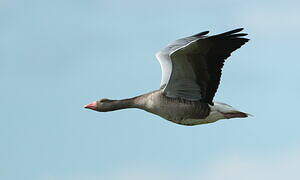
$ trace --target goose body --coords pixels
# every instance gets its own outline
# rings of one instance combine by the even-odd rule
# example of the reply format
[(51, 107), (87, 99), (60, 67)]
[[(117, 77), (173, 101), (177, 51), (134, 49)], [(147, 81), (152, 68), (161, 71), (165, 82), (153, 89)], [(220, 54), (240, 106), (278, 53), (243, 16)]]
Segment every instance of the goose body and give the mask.
[(160, 89), (143, 95), (128, 99), (120, 100), (101, 99), (85, 106), (85, 107), (96, 111), (103, 112), (129, 108), (138, 108), (157, 115), (172, 122), (183, 125), (195, 125), (215, 122), (220, 119), (241, 118), (248, 117), (247, 113), (241, 112), (224, 103), (213, 102), (213, 98), (216, 92), (220, 82), (222, 68), (225, 60), (229, 57), (232, 52), (240, 47), (249, 40), (242, 37), (248, 34), (238, 33), (243, 30), (241, 28), (221, 34), (213, 36), (204, 36), (209, 32), (207, 31), (191, 36), (177, 40), (158, 52), (156, 56), (161, 65), (162, 73), (161, 85)]

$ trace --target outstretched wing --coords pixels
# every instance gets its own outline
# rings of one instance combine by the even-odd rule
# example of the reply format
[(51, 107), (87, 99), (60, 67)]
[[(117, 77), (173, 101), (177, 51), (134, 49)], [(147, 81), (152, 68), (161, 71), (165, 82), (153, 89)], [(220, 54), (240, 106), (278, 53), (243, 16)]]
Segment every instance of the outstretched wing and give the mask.
[(157, 53), (156, 56), (161, 65), (162, 71), (161, 87), (166, 95), (167, 96), (173, 98), (182, 98), (187, 100), (196, 101), (200, 100), (211, 104), (214, 96), (219, 86), (222, 69), (225, 60), (230, 56), (232, 52), (239, 48), (250, 39), (242, 38), (248, 34), (238, 33), (244, 29), (241, 28), (213, 36), (204, 36), (209, 33), (207, 31), (188, 37), (177, 40), (169, 45), (165, 48)]

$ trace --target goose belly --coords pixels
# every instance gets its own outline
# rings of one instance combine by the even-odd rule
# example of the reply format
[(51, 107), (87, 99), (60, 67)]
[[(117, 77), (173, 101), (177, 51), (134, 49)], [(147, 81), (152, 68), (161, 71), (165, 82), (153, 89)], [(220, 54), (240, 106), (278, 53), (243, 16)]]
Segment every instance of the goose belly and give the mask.
[(190, 101), (179, 99), (169, 98), (161, 94), (161, 92), (155, 92), (151, 94), (147, 100), (146, 106), (145, 106), (144, 110), (157, 115), (165, 119), (178, 124), (185, 125), (192, 125), (203, 124), (207, 123), (214, 122), (213, 119), (208, 118), (211, 113), (211, 109), (207, 103)]
[(179, 123), (178, 124), (190, 126), (203, 124), (212, 123), (216, 121), (210, 121), (205, 118), (206, 119), (185, 119), (183, 120)]
[(189, 126), (202, 124), (211, 123), (216, 121), (217, 117), (213, 116), (214, 114), (211, 113), (209, 108), (206, 108), (206, 106), (190, 107), (185, 107), (187, 106), (181, 107), (177, 105), (176, 108), (168, 108), (168, 111), (164, 111), (164, 113), (157, 114), (166, 119), (170, 121), (181, 125), (185, 125)]
[(222, 113), (215, 111), (211, 111), (207, 117), (202, 119), (199, 119), (189, 118), (181, 120), (179, 124), (190, 126), (204, 124), (212, 123), (217, 121), (221, 119), (224, 119), (224, 115)]

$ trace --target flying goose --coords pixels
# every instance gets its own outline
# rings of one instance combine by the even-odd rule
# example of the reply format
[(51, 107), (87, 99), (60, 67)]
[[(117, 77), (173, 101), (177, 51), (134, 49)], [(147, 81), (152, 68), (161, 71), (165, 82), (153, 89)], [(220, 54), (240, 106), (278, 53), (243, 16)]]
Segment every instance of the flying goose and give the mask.
[(161, 65), (162, 73), (161, 85), (159, 89), (149, 93), (128, 99), (118, 100), (102, 99), (91, 103), (85, 106), (86, 108), (101, 112), (111, 111), (128, 108), (138, 108), (157, 115), (165, 119), (178, 124), (190, 126), (215, 122), (221, 119), (240, 118), (244, 118), (249, 116), (249, 114), (236, 110), (231, 106), (224, 103), (216, 102), (212, 102), (219, 85), (222, 69), (225, 60), (230, 56), (232, 52), (244, 45), (250, 39), (244, 38), (247, 34), (241, 32), (243, 28), (237, 29), (213, 36), (206, 36), (210, 31), (205, 31), (191, 36), (176, 40), (160, 51), (156, 53), (156, 57)]

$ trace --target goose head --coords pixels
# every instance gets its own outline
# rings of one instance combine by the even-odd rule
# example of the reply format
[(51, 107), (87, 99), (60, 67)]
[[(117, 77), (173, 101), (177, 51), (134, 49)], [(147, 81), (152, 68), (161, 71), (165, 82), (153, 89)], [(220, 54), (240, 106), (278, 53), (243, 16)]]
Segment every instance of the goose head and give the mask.
[(114, 110), (115, 106), (114, 100), (112, 100), (104, 98), (105, 99), (101, 99), (97, 101), (95, 101), (91, 103), (84, 106), (84, 108), (90, 109), (100, 112), (105, 112)]

